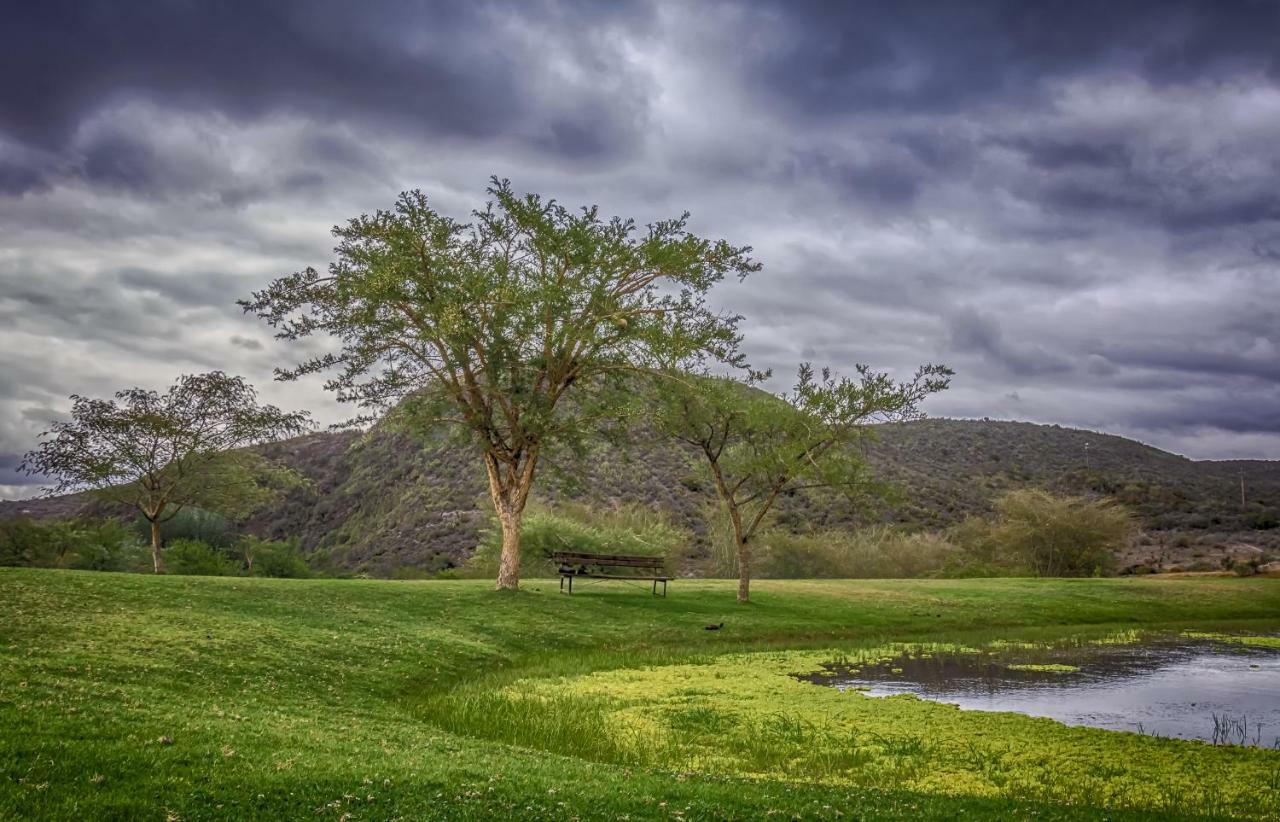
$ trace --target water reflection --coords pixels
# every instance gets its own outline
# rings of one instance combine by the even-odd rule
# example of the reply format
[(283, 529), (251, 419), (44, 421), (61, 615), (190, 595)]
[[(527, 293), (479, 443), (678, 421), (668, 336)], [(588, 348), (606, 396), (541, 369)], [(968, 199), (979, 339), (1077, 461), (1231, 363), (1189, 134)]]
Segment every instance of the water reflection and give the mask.
[(864, 664), (834, 664), (805, 680), (841, 688), (861, 688), (875, 697), (907, 693), (973, 710), (1010, 711), (1055, 719), (1062, 723), (1213, 742), (1280, 747), (1280, 651), (1185, 637), (1163, 637), (1132, 644), (955, 653), (908, 653), (893, 659)]

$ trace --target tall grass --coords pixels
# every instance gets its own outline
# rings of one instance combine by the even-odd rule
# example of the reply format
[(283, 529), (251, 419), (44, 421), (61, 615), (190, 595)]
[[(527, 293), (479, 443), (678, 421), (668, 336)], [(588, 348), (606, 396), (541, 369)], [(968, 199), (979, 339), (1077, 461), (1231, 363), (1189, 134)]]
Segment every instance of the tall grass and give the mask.
[(646, 765), (665, 758), (655, 750), (659, 741), (638, 734), (620, 735), (610, 721), (611, 708), (601, 702), (571, 695), (536, 696), (464, 686), (445, 697), (435, 697), (424, 704), (423, 711), (433, 724), (455, 733), (482, 738), (522, 747), (604, 762), (635, 765)]
[[(939, 575), (948, 565), (958, 550), (944, 534), (905, 531), (888, 525), (876, 525), (852, 531), (835, 530), (795, 533), (780, 527), (765, 529), (753, 541), (753, 574), (760, 578), (787, 579), (823, 578), (907, 578)], [(717, 527), (711, 533), (712, 552), (709, 571), (713, 576), (732, 577), (738, 574), (737, 557), (731, 533), (727, 528)]]

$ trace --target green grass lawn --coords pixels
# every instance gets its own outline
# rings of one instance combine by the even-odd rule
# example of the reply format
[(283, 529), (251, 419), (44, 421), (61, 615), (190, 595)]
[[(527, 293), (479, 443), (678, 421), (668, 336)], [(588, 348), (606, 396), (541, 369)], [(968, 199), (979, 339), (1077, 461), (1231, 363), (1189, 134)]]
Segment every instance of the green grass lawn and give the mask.
[(823, 659), (898, 642), (979, 642), (1007, 635), (1027, 639), (1143, 628), (1247, 631), (1280, 627), (1280, 581), (1225, 578), (1166, 579), (758, 582), (750, 606), (736, 606), (730, 581), (676, 581), (665, 600), (628, 586), (596, 586), (562, 597), (554, 581), (533, 580), (518, 595), (500, 595), (481, 582), (304, 581), (179, 577), (0, 569), (0, 818), (45, 819), (794, 818), (991, 818), (1118, 819), (1223, 813), (1264, 818), (1280, 810), (1266, 803), (1280, 792), (1280, 752), (1224, 748), (1062, 726), (1016, 715), (966, 713), (913, 699), (876, 700), (797, 682), (786, 675)]

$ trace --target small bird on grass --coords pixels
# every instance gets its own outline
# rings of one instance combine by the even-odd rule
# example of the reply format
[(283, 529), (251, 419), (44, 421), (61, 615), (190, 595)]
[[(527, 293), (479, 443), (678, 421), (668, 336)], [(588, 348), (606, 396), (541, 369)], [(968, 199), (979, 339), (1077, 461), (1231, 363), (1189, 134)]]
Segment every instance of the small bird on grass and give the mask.
[(721, 622), (717, 624), (709, 624), (705, 626), (705, 630), (712, 631), (720, 630), (724, 626), (725, 622)]

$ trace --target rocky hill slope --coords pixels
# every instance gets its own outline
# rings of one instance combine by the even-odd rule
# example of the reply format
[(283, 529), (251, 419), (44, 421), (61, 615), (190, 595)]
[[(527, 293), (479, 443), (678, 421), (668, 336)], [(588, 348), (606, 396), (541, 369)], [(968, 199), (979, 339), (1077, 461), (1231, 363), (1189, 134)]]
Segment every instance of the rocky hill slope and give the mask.
[[(1253, 546), (1280, 548), (1280, 461), (1193, 461), (1121, 437), (1059, 427), (1016, 422), (932, 419), (880, 427), (866, 453), (878, 476), (898, 486), (896, 498), (867, 511), (842, 502), (798, 496), (783, 500), (778, 511), (782, 524), (792, 528), (853, 526), (871, 521), (889, 521), (920, 528), (941, 528), (987, 510), (1003, 491), (1030, 486), (1077, 494), (1105, 494), (1121, 500), (1139, 515), (1147, 534), (1126, 559), (1132, 564), (1196, 555), (1212, 558)], [(434, 571), (464, 562), (490, 521), (480, 462), (467, 448), (442, 436), (425, 444), (377, 427), (368, 433), (320, 433), (272, 445), (265, 450), (306, 475), (312, 482), (253, 518), (248, 529), (272, 537), (299, 536), (316, 561), (329, 567), (385, 575), (405, 566)], [(622, 449), (600, 444), (584, 458), (554, 460), (539, 477), (538, 492), (545, 498), (570, 497), (602, 506), (629, 503), (660, 508), (696, 535), (689, 550), (696, 555), (711, 494), (695, 464), (678, 447), (657, 440)], [(61, 516), (83, 509), (82, 497), (0, 504), (0, 515)]]

